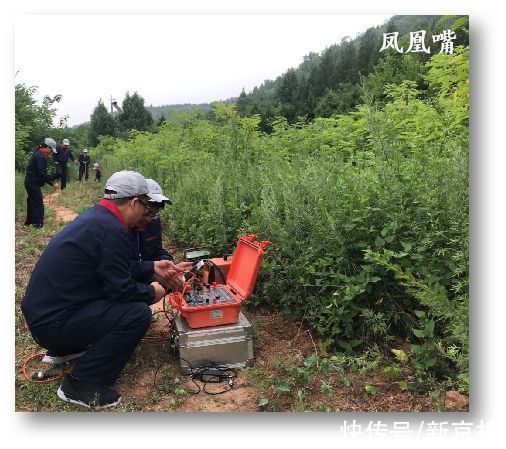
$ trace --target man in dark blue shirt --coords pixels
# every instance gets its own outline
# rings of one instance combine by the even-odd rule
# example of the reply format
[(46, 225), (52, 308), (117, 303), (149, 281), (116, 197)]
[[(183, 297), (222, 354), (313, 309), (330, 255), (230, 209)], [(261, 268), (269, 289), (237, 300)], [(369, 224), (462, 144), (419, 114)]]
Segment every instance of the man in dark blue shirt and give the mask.
[(78, 158), (79, 166), (79, 181), (82, 181), (83, 177), (87, 182), (89, 175), (89, 171), (90, 157), (88, 153), (88, 150), (85, 148)]
[(159, 283), (144, 283), (155, 274), (165, 279), (176, 289), (180, 286), (179, 271), (168, 261), (133, 263), (135, 255), (129, 230), (149, 211), (149, 191), (145, 178), (136, 172), (124, 171), (113, 174), (107, 182), (103, 200), (77, 217), (50, 241), (33, 270), (21, 307), (26, 321), (34, 339), (52, 355), (58, 356), (60, 362), (77, 359), (72, 371), (66, 378), (58, 390), (58, 398), (87, 407), (110, 407), (120, 402), (121, 396), (111, 388), (130, 356), (150, 325), (151, 313), (149, 306), (162, 298), (166, 291)]
[(60, 184), (61, 190), (65, 190), (68, 177), (68, 172), (67, 165), (70, 158), (73, 162), (75, 159), (70, 148), (70, 144), (69, 139), (63, 139), (62, 144), (57, 146), (57, 152), (53, 154), (53, 158), (56, 168), (56, 170), (60, 175), (61, 180)]
[(42, 228), (44, 221), (44, 206), (41, 188), (46, 184), (57, 186), (58, 185), (54, 182), (60, 175), (50, 175), (48, 172), (48, 156), (51, 151), (56, 152), (56, 142), (50, 138), (46, 138), (43, 144), (32, 155), (27, 165), (24, 182), (25, 189), (27, 192), (27, 218), (24, 224), (28, 226), (32, 225), (36, 227)]

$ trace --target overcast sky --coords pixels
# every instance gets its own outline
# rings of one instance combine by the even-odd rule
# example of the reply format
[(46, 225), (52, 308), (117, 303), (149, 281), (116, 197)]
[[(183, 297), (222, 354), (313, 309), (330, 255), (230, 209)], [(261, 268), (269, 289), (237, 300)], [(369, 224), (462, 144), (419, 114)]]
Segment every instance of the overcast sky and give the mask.
[(58, 107), (58, 117), (69, 115), (69, 126), (76, 125), (87, 120), (100, 98), (109, 109), (111, 95), (121, 103), (127, 91), (136, 91), (144, 97), (146, 105), (211, 102), (237, 96), (243, 87), (247, 92), (267, 79), (273, 79), (287, 70), (300, 64), (304, 56), (312, 51), (319, 53), (332, 44), (339, 43), (344, 36), (354, 37), (368, 28), (385, 22), (390, 15), (269, 15), (263, 14), (223, 15), (204, 14), (198, 15), (43, 15), (43, 22), (53, 24), (54, 33), (41, 33), (41, 15), (18, 16), (15, 25), (15, 59), (16, 81), (39, 87), (38, 96), (62, 94), (63, 98)]

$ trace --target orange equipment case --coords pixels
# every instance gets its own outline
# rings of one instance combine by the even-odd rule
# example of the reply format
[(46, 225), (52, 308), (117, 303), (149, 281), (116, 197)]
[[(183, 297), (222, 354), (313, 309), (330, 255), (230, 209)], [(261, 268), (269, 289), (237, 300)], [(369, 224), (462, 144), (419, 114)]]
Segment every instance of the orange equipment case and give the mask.
[(229, 255), (221, 258), (213, 258), (205, 261), (204, 269), (203, 274), (203, 282), (208, 283), (213, 282), (217, 280), (221, 283), (226, 283), (227, 278), (233, 259), (233, 255)]
[(182, 292), (174, 292), (169, 295), (169, 299), (173, 308), (181, 312), (181, 316), (185, 318), (190, 328), (200, 328), (234, 323), (238, 321), (241, 303), (252, 294), (263, 257), (265, 247), (271, 243), (266, 241), (259, 242), (255, 241), (255, 234), (247, 236), (242, 235), (238, 242), (229, 271), (226, 284), (220, 284), (214, 283), (201, 291), (196, 291), (192, 289), (186, 289), (191, 279), (186, 283)]

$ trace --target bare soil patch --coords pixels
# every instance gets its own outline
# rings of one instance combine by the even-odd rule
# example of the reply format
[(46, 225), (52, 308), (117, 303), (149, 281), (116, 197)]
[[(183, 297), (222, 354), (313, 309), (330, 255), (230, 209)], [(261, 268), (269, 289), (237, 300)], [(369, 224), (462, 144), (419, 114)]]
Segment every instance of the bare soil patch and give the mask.
[(78, 214), (62, 206), (55, 204), (55, 200), (61, 195), (61, 191), (57, 190), (47, 195), (44, 199), (44, 203), (47, 207), (51, 207), (55, 212), (55, 221), (58, 222), (68, 223), (69, 222), (76, 218)]

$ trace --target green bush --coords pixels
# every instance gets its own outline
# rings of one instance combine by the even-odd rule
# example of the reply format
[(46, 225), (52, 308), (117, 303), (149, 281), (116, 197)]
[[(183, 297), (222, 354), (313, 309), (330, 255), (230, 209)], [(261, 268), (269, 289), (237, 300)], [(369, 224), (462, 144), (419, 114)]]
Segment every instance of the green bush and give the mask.
[(454, 55), (436, 55), (426, 64), (428, 89), (422, 96), (412, 80), (385, 86), (385, 105), (366, 104), (349, 113), (289, 126), (284, 118), (274, 120), (271, 135), (259, 132), (259, 117), (237, 117), (233, 105), (215, 105), (213, 123), (188, 112), (163, 125), (158, 133), (132, 132), (128, 141), (105, 137), (94, 151), (108, 169), (134, 169), (158, 181), (175, 204), (162, 212), (165, 228), (173, 242), (181, 246), (209, 245), (215, 255), (233, 251), (239, 234), (252, 232), (271, 242), (251, 304), (267, 306), (289, 317), (303, 319), (324, 338), (328, 346), (350, 354), (362, 352), (378, 344), (387, 355), (398, 338), (411, 345), (410, 362), (422, 383), (430, 384), (430, 379), (444, 380), (467, 392), (468, 370), (468, 191), (468, 49), (457, 48)]

